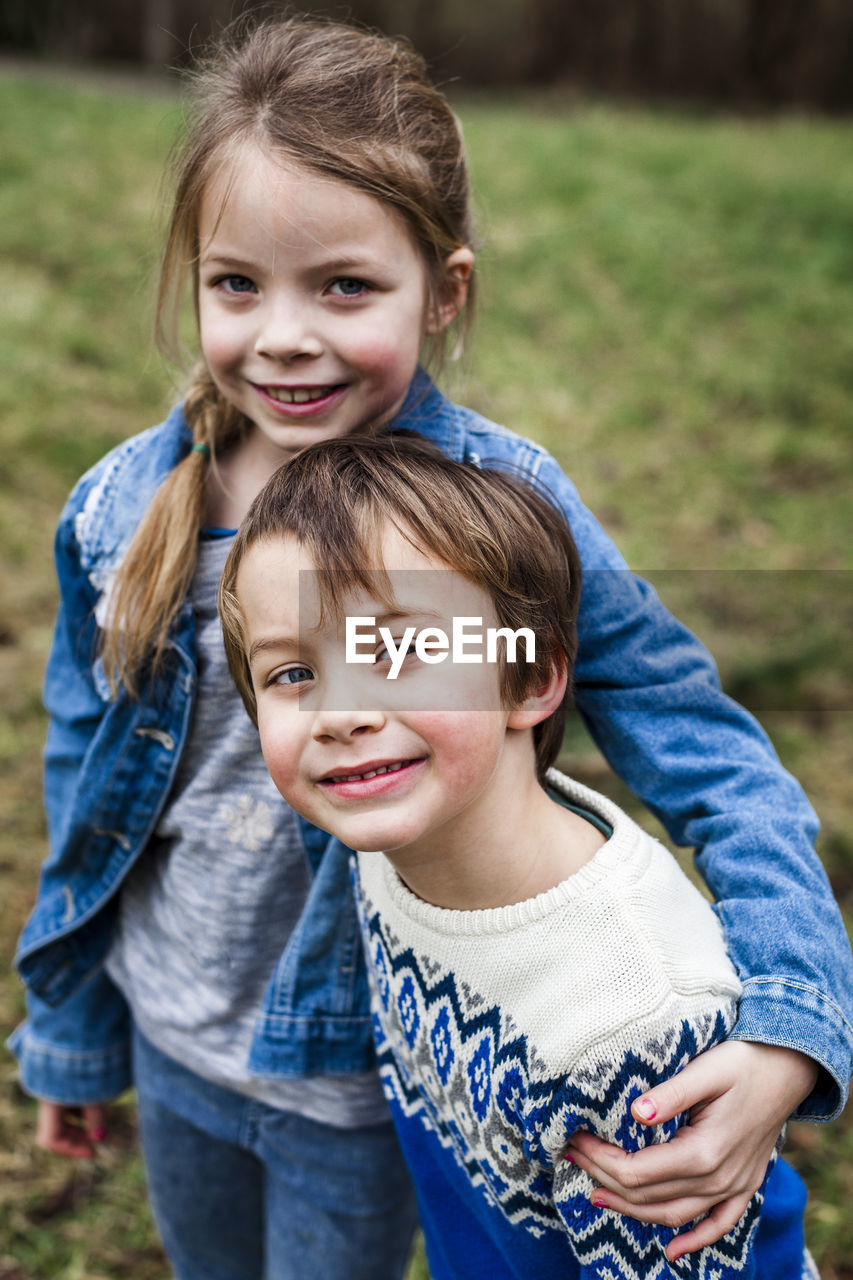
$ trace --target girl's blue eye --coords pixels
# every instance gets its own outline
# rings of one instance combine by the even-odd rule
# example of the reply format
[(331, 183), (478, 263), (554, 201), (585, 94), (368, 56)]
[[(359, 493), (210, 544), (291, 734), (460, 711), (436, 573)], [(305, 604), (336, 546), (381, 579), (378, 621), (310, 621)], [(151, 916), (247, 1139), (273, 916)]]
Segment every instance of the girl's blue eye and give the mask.
[(302, 666), (295, 666), (275, 673), (272, 679), (272, 683), (282, 685), (292, 685), (304, 683), (313, 680), (313, 674), (309, 668)]
[(255, 288), (254, 282), (247, 277), (239, 275), (231, 275), (220, 279), (217, 283), (228, 293), (247, 293), (253, 291)]
[(356, 297), (367, 291), (367, 287), (365, 282), (356, 278), (341, 278), (334, 281), (330, 288), (330, 292), (345, 297)]

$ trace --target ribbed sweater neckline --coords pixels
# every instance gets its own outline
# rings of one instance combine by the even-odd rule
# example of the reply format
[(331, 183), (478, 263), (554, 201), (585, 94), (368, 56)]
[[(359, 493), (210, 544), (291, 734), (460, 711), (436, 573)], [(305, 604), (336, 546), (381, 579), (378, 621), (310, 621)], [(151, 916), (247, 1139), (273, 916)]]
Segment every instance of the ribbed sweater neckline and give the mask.
[(638, 842), (643, 833), (631, 819), (607, 799), (555, 770), (551, 770), (547, 778), (548, 784), (572, 801), (594, 812), (611, 825), (613, 834), (580, 869), (555, 886), (521, 902), (499, 907), (469, 910), (442, 908), (426, 902), (413, 893), (401, 879), (391, 863), (384, 855), (363, 854), (362, 857), (382, 856), (382, 885), (394, 907), (412, 922), (440, 934), (459, 936), (481, 936), (510, 933), (536, 923), (600, 886), (603, 880), (618, 870), (633, 878), (643, 872), (641, 864), (648, 856), (637, 860)]

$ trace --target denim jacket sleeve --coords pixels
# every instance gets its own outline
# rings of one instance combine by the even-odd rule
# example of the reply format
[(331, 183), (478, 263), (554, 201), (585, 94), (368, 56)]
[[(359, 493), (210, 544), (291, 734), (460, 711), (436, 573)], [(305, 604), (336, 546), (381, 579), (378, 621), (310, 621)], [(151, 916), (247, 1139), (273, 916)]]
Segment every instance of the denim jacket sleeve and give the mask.
[(816, 1089), (797, 1111), (798, 1118), (828, 1119), (839, 1113), (846, 1099), (853, 1046), (853, 962), (843, 920), (813, 845), (819, 822), (798, 783), (782, 767), (764, 731), (750, 714), (722, 693), (713, 660), (698, 640), (669, 614), (650, 585), (634, 576), (553, 459), (543, 456), (537, 478), (567, 515), (580, 551), (583, 571), (575, 703), (591, 734), (612, 767), (659, 818), (676, 844), (697, 849), (697, 865), (712, 893), (744, 990), (733, 1038), (790, 1047), (808, 1054), (823, 1067)]
[(27, 1018), (11, 1036), (8, 1044), (19, 1060), (21, 1085), (31, 1096), (63, 1104), (82, 1105), (108, 1101), (123, 1092), (131, 1083), (129, 1011), (123, 997), (101, 968), (97, 969), (89, 979), (58, 1006), (47, 1005), (31, 992), (27, 994)]
[[(57, 529), (55, 551), (60, 590), (60, 605), (45, 679), (44, 700), (50, 719), (45, 751), (44, 793), (51, 853), (42, 869), (40, 895), (56, 893), (63, 879), (74, 868), (64, 866), (65, 834), (85, 754), (103, 716), (105, 703), (95, 686), (93, 663), (96, 627), (94, 614), (97, 592), (79, 562), (79, 548), (74, 523), (89, 487), (85, 476), (70, 498)], [(9, 1045), (20, 1060), (21, 1084), (30, 1094), (53, 1101), (78, 1104), (105, 1101), (123, 1091), (130, 1084), (129, 1017), (124, 999), (100, 967), (73, 994), (56, 1007), (27, 992), (28, 1018), (11, 1037)]]

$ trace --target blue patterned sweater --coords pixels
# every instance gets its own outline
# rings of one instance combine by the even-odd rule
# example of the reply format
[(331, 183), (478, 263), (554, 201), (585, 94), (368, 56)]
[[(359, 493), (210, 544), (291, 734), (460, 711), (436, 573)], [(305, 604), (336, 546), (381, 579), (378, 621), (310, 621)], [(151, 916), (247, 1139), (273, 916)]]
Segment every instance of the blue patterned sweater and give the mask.
[[(583, 1128), (628, 1150), (672, 1137), (679, 1122), (649, 1129), (635, 1123), (629, 1111), (632, 1100), (723, 1038), (734, 1022), (740, 988), (714, 912), (664, 848), (606, 799), (553, 771), (548, 781), (572, 803), (588, 809), (612, 827), (612, 837), (577, 874), (534, 899), (504, 908), (462, 912), (435, 908), (411, 894), (382, 854), (358, 854), (354, 878), (370, 973), (381, 1075), (404, 1151), (415, 1179), (432, 1280), (545, 1280), (552, 1276), (565, 1280), (743, 1280), (757, 1276), (753, 1245), (763, 1198), (759, 1191), (736, 1228), (717, 1244), (672, 1265), (663, 1254), (673, 1230), (637, 1222), (590, 1204), (591, 1178), (560, 1155), (571, 1132)], [(800, 1247), (778, 1276), (790, 1280), (811, 1274)]]

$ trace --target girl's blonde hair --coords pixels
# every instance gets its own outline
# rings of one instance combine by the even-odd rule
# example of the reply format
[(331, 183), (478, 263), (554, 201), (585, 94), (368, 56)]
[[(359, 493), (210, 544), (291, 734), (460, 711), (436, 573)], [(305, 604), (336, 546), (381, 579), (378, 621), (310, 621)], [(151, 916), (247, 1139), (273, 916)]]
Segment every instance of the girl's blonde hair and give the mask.
[[(202, 197), (212, 178), (248, 144), (322, 175), (348, 183), (393, 207), (403, 219), (424, 262), (431, 304), (436, 307), (453, 295), (445, 264), (450, 253), (473, 242), (467, 169), (459, 124), (443, 96), (430, 80), (424, 61), (407, 43), (356, 27), (315, 18), (297, 17), (235, 24), (193, 74), (195, 93), (186, 134), (173, 159), (175, 192), (162, 262), (157, 311), (157, 340), (172, 355), (178, 355), (178, 317), (188, 278), (192, 278), (197, 309), (198, 220)], [(196, 564), (198, 530), (203, 520), (208, 461), (241, 437), (249, 423), (222, 395), (202, 363), (197, 370), (183, 407), (196, 446), (162, 483), (139, 526), (117, 575), (102, 653), (105, 670), (114, 690), (121, 683), (136, 694), (143, 671), (156, 671), (166, 649), (171, 626), (189, 589)], [(464, 330), (470, 320), (471, 286), (460, 323)]]
[(379, 561), (383, 525), (389, 520), (415, 545), (484, 590), (492, 599), (500, 628), (531, 628), (536, 638), (535, 662), (500, 662), (500, 694), (506, 706), (517, 706), (546, 683), (554, 669), (567, 672), (567, 689), (560, 706), (533, 730), (538, 775), (541, 781), (562, 747), (577, 645), (576, 620), (581, 588), (581, 562), (565, 519), (546, 497), (530, 488), (529, 478), (489, 468), (481, 470), (446, 457), (432, 444), (405, 431), (376, 437), (346, 437), (311, 445), (273, 475), (251, 505), (226, 562), (219, 589), (219, 609), (230, 670), (250, 716), (257, 722), (257, 705), (249, 664), (237, 583), (241, 562), (255, 544), (291, 535), (307, 547), (316, 566), (323, 611), (341, 618), (350, 594), (362, 587), (391, 609), (395, 608), (390, 576)]

